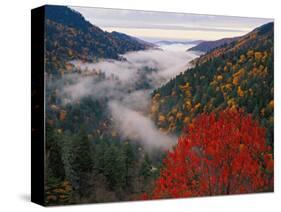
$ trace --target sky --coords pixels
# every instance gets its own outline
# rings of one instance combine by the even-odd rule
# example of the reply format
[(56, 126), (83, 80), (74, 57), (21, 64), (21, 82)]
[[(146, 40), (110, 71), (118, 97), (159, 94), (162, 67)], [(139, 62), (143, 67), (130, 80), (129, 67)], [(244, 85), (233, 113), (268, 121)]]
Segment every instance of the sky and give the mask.
[(84, 7), (70, 7), (79, 12), (84, 16), (86, 20), (108, 32), (117, 31), (149, 41), (174, 40), (186, 41), (191, 40), (216, 40), (221, 38), (239, 36), (246, 34), (255, 28), (269, 22), (274, 20), (270, 19), (226, 16), (206, 15), (182, 13), (158, 12), (146, 11), (111, 9)]

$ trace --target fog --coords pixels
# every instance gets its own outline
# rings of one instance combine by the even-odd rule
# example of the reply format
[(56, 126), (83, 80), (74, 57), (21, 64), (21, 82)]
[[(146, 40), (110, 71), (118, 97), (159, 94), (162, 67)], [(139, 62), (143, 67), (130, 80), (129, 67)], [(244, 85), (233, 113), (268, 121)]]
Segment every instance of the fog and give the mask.
[(185, 52), (192, 45), (173, 44), (171, 45), (161, 46), (161, 50), (156, 49), (134, 52), (130, 52), (121, 56), (126, 59), (121, 61), (111, 60), (103, 60), (96, 63), (83, 63), (80, 61), (70, 61), (79, 71), (79, 73), (69, 74), (65, 77), (70, 83), (65, 83), (60, 95), (68, 97), (67, 104), (85, 97), (90, 97), (95, 99), (108, 98), (108, 110), (112, 119), (112, 123), (121, 136), (140, 142), (146, 149), (159, 148), (170, 148), (175, 144), (177, 139), (172, 135), (168, 135), (163, 133), (158, 130), (148, 115), (150, 100), (150, 95), (152, 91), (187, 69), (190, 65), (189, 62), (199, 55), (195, 52)]
[(115, 121), (115, 125), (118, 130), (122, 133), (123, 137), (133, 139), (131, 140), (136, 140), (141, 142), (146, 150), (155, 149), (153, 148), (169, 149), (175, 144), (177, 140), (175, 136), (165, 134), (157, 130), (153, 122), (148, 118), (144, 115), (139, 112), (132, 110), (116, 101), (110, 101), (109, 106), (112, 116)]

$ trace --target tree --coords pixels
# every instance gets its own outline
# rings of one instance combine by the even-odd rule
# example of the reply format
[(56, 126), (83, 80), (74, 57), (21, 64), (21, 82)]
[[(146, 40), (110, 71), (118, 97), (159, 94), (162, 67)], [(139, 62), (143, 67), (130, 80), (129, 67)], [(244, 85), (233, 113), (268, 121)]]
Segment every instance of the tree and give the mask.
[(88, 174), (91, 173), (94, 165), (92, 155), (93, 151), (92, 144), (89, 140), (87, 136), (86, 132), (82, 126), (80, 133), (74, 136), (69, 134), (65, 134), (62, 139), (64, 150), (63, 148), (63, 153), (62, 157), (67, 180), (69, 180), (72, 186), (76, 193), (81, 196), (83, 191), (88, 186), (85, 185), (86, 179)]
[(124, 154), (122, 151), (122, 149), (120, 150), (117, 145), (111, 144), (110, 144), (107, 149), (104, 153), (104, 162), (103, 173), (106, 178), (108, 183), (109, 189), (114, 190), (120, 189), (121, 188), (125, 186), (126, 182), (126, 166)]
[(62, 148), (59, 142), (60, 137), (59, 136), (55, 131), (55, 130), (51, 125), (47, 124), (46, 125), (46, 168), (46, 173), (48, 177), (53, 177), (62, 180), (65, 178), (65, 174), (64, 165), (62, 159)]
[(140, 168), (139, 175), (143, 177), (145, 182), (146, 180), (147, 182), (147, 180), (151, 175), (152, 174), (151, 171), (152, 165), (151, 167), (151, 162), (148, 156), (146, 154), (145, 157), (142, 163)]
[(168, 198), (189, 197), (211, 195), (217, 195), (234, 194), (269, 191), (273, 191), (273, 161), (271, 148), (266, 145), (265, 134), (265, 129), (260, 127), (256, 121), (251, 118), (251, 115), (246, 115), (242, 110), (238, 111), (234, 109), (228, 109), (217, 114), (213, 113), (200, 115), (184, 130), (184, 134), (180, 137), (177, 145), (173, 151), (169, 152), (164, 162), (164, 167), (161, 171), (160, 176), (155, 183), (155, 187), (151, 194), (142, 194), (141, 199), (160, 198)]

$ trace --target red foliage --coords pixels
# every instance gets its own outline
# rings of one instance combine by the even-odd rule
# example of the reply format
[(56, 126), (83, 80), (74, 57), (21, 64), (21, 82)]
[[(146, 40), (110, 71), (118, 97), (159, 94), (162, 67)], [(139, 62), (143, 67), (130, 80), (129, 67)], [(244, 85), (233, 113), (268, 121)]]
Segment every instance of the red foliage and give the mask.
[(141, 199), (171, 198), (213, 195), (235, 194), (256, 192), (273, 191), (273, 165), (272, 150), (266, 145), (265, 136), (265, 129), (260, 127), (257, 122), (252, 119), (250, 115), (246, 115), (241, 111), (227, 109), (227, 110), (220, 112), (216, 117), (215, 113), (201, 115), (197, 118), (185, 129), (185, 133), (180, 137), (177, 145), (173, 151), (169, 152), (164, 162), (164, 167), (161, 171), (160, 176), (156, 181), (152, 194), (143, 194)]

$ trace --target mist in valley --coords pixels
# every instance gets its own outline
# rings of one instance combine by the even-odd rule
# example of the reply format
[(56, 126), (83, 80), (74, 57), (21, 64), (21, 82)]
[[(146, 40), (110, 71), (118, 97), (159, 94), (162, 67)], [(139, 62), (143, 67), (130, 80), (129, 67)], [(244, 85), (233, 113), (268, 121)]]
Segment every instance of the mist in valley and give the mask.
[(173, 44), (160, 46), (160, 49), (154, 49), (127, 53), (121, 56), (125, 59), (120, 61), (114, 60), (102, 60), (96, 63), (86, 63), (79, 61), (70, 61), (78, 71), (77, 73), (67, 74), (58, 82), (52, 82), (53, 85), (59, 87), (58, 91), (63, 100), (63, 104), (72, 104), (83, 98), (88, 97), (96, 100), (107, 99), (107, 104), (105, 109), (107, 111), (113, 126), (122, 138), (139, 142), (146, 150), (155, 149), (169, 149), (177, 142), (177, 138), (173, 135), (166, 134), (158, 130), (149, 116), (150, 100), (150, 96), (153, 90), (159, 87), (191, 66), (188, 63), (199, 55), (195, 52), (189, 52), (185, 51), (193, 45)]

